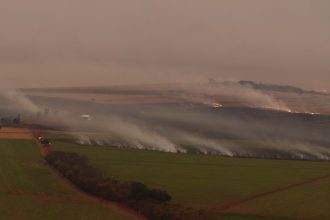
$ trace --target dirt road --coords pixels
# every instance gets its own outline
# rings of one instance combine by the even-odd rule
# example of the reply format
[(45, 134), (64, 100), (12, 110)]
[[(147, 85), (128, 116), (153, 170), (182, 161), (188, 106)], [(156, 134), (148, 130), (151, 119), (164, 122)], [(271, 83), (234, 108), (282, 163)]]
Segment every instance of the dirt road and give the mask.
[(292, 184), (282, 187), (266, 192), (254, 195), (241, 200), (236, 201), (228, 204), (226, 204), (220, 207), (215, 209), (214, 211), (225, 211), (229, 209), (240, 205), (257, 199), (261, 198), (277, 193), (289, 190), (293, 188), (305, 185), (310, 184), (321, 181), (326, 179), (330, 179), (330, 174), (326, 175), (315, 178)]
[[(118, 204), (110, 202), (100, 199), (94, 197), (82, 191), (77, 188), (70, 182), (64, 178), (55, 170), (48, 166), (50, 170), (60, 181), (65, 182), (68, 187), (74, 190), (83, 195), (83, 199), (74, 201), (76, 202), (89, 203), (98, 203), (99, 205), (107, 207), (112, 212), (121, 214), (121, 215), (133, 220), (148, 220), (137, 213), (126, 208)], [(0, 139), (10, 140), (35, 140), (39, 148), (40, 154), (44, 157), (52, 150), (52, 146), (44, 146), (37, 140), (37, 136), (40, 136), (39, 132), (25, 128), (14, 128), (4, 127), (0, 129)], [(9, 189), (0, 187), (0, 192), (4, 192), (22, 196), (30, 196), (39, 197), (46, 200), (51, 197), (55, 197), (64, 201), (68, 200), (68, 198), (56, 195), (52, 195), (41, 193), (34, 193), (26, 192), (16, 189)]]
[(33, 133), (30, 129), (22, 128), (16, 128), (4, 127), (0, 129), (0, 139), (33, 139)]

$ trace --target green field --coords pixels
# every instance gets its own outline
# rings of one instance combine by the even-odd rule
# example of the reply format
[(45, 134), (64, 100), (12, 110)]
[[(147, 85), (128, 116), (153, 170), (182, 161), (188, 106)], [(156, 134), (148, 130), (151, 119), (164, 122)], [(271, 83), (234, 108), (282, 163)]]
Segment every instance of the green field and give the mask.
[(306, 218), (313, 219), (325, 220), (330, 219), (330, 179), (294, 188), (287, 191), (274, 194), (270, 198), (266, 197), (238, 206), (230, 210), (233, 212), (260, 213), (266, 215), (275, 215), (279, 213), (285, 213), (286, 216), (299, 218), (300, 219)]
[(57, 219), (75, 219), (79, 220), (86, 219), (96, 219), (125, 220), (134, 219), (128, 217), (120, 211), (120, 213), (97, 201), (77, 191), (59, 177), (53, 174), (45, 164), (39, 153), (38, 148), (33, 141), (25, 140), (0, 140), (0, 219)]
[[(279, 188), (311, 179), (330, 174), (330, 163), (319, 162), (277, 160), (250, 159), (238, 158), (228, 158), (217, 156), (193, 155), (164, 153), (144, 150), (122, 149), (116, 149), (108, 147), (82, 146), (57, 141), (55, 142), (56, 150), (74, 151), (89, 158), (94, 165), (101, 168), (108, 174), (124, 180), (133, 180), (140, 181), (150, 186), (160, 188), (168, 191), (176, 202), (215, 211), (224, 205)], [(330, 219), (330, 188), (329, 181), (323, 180), (322, 181), (301, 186), (253, 200), (229, 209), (225, 210), (226, 214), (218, 214), (223, 219), (261, 219), (284, 219), (288, 217), (296, 219), (316, 219), (325, 220)], [(255, 216), (266, 216), (267, 218)]]

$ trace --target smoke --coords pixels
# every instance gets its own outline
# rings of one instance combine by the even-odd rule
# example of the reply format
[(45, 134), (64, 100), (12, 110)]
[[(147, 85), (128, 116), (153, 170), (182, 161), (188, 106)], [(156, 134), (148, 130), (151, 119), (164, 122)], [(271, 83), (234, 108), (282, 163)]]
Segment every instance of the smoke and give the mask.
[(137, 1), (101, 0), (94, 1), (62, 0), (44, 2), (39, 0), (22, 1), (18, 0), (1, 0), (0, 15), (0, 25), (2, 29), (0, 37), (0, 54), (1, 76), (9, 76), (21, 86), (94, 85), (136, 83), (189, 82), (201, 80), (206, 77), (222, 77), (226, 79), (234, 78), (269, 81), (280, 83), (292, 83), (312, 88), (319, 86), (329, 89), (329, 69), (328, 60), (330, 48), (329, 37), (329, 2), (324, 0), (316, 1), (293, 0), (289, 1), (264, 0), (211, 1), (184, 0), (152, 1), (145, 0)]
[[(280, 100), (275, 99), (271, 96), (254, 90), (233, 85), (206, 85), (198, 84), (193, 86), (188, 84), (148, 90), (148, 96), (155, 96), (172, 94), (175, 98), (173, 103), (157, 103), (140, 104), (135, 102), (122, 104), (100, 103), (90, 101), (79, 101), (42, 97), (32, 97), (33, 102), (43, 108), (56, 109), (64, 114), (58, 114), (56, 120), (51, 121), (53, 117), (47, 118), (46, 125), (60, 124), (68, 131), (74, 131), (79, 144), (91, 144), (154, 150), (176, 153), (191, 153), (214, 154), (229, 156), (253, 157), (291, 159), (309, 159), (328, 160), (330, 155), (329, 145), (330, 141), (326, 133), (329, 126), (319, 126), (315, 124), (307, 124), (330, 119), (326, 116), (318, 115), (291, 114), (287, 111), (288, 107)], [(222, 107), (215, 108), (209, 103), (216, 103), (223, 104)], [(79, 116), (88, 114), (92, 120), (87, 120)], [(128, 98), (131, 93), (127, 90), (123, 91)], [(132, 95), (136, 94), (137, 90), (133, 90)]]
[[(154, 150), (176, 153), (188, 153), (211, 154), (227, 156), (264, 158), (283, 159), (323, 160), (330, 160), (330, 149), (326, 147), (318, 146), (293, 140), (292, 138), (288, 140), (277, 138), (272, 139), (267, 135), (258, 139), (254, 139), (252, 133), (256, 133), (256, 126), (250, 124), (249, 128), (252, 131), (248, 132), (242, 130), (243, 124), (236, 123), (235, 126), (241, 126), (242, 131), (230, 131), (232, 135), (235, 134), (235, 138), (229, 139), (224, 139), (213, 137), (205, 137), (200, 134), (185, 130), (173, 127), (157, 127), (151, 132), (150, 128), (143, 127), (137, 124), (125, 122), (112, 118), (107, 123), (111, 122), (113, 126), (101, 129), (105, 132), (101, 135), (85, 133), (77, 135), (78, 143), (82, 144), (107, 146), (124, 147)], [(277, 129), (272, 127), (270, 132), (273, 132)], [(225, 123), (231, 123), (235, 122), (230, 120)], [(230, 129), (228, 126), (226, 129)]]
[[(198, 113), (185, 114), (171, 109), (167, 109), (162, 112), (158, 110), (150, 111), (150, 117), (146, 117), (133, 120), (119, 118), (112, 116), (105, 119), (94, 121), (93, 124), (87, 123), (89, 128), (98, 129), (102, 131), (102, 135), (98, 135), (85, 133), (77, 137), (80, 143), (88, 144), (107, 145), (119, 147), (129, 147), (133, 148), (157, 150), (168, 152), (173, 152), (211, 154), (215, 154), (227, 156), (255, 157), (283, 159), (307, 159), (328, 160), (330, 156), (330, 149), (322, 146), (318, 146), (312, 143), (308, 144), (302, 137), (312, 136), (309, 131), (302, 128), (297, 128), (296, 125), (272, 125), (261, 122), (257, 122), (252, 118), (239, 118), (228, 115), (224, 115), (220, 118), (208, 113), (203, 115), (203, 118), (198, 117)], [(330, 141), (320, 136), (311, 137), (319, 141)], [(223, 134), (211, 135), (218, 130)], [(77, 127), (72, 129), (77, 131)], [(157, 122), (158, 125), (153, 124)]]
[(270, 95), (264, 93), (251, 88), (241, 86), (236, 83), (222, 83), (213, 85), (211, 84), (196, 84), (192, 86), (186, 86), (182, 85), (180, 88), (186, 92), (184, 98), (189, 101), (207, 103), (214, 104), (218, 103), (221, 106), (225, 105), (224, 103), (228, 101), (232, 103), (231, 105), (252, 107), (253, 108), (262, 108), (290, 112), (290, 108), (282, 101), (276, 99)]
[[(2, 29), (0, 37), (0, 63), (2, 79), (8, 77), (19, 87), (59, 85), (79, 86), (103, 85), (107, 83), (120, 84), (185, 82), (185, 84), (164, 89), (181, 91), (171, 97), (176, 99), (175, 107), (165, 104), (142, 106), (137, 104), (117, 105), (57, 100), (40, 101), (26, 97), (19, 89), (0, 90), (1, 106), (13, 111), (33, 113), (43, 109), (58, 110), (61, 114), (35, 118), (42, 123), (74, 131), (87, 130), (93, 133), (102, 131), (103, 135), (83, 134), (77, 138), (83, 143), (110, 143), (114, 137), (120, 139), (123, 145), (173, 152), (184, 152), (192, 149), (204, 153), (217, 153), (230, 156), (283, 155), (283, 153), (304, 158), (310, 156), (320, 158), (328, 153), (329, 139), (326, 131), (330, 126), (307, 125), (319, 118), (315, 117), (305, 119), (306, 115), (279, 115), (275, 113), (263, 113), (249, 109), (229, 109), (244, 107), (291, 112), (300, 112), (299, 108), (292, 108), (289, 103), (262, 92), (232, 84), (203, 85), (199, 83), (210, 77), (229, 79), (237, 78), (300, 85), (313, 89), (317, 87), (329, 88), (329, 70), (328, 60), (330, 48), (329, 37), (329, 4), (324, 1), (262, 1), (258, 0), (242, 1), (150, 1), (129, 2), (109, 0), (89, 1), (50, 1), (46, 3), (39, 0), (22, 1), (14, 0), (2, 0), (0, 11), (0, 22)], [(302, 99), (303, 112), (320, 112), (318, 107), (309, 108)], [(93, 115), (92, 121), (84, 121), (81, 117), (82, 113)], [(239, 140), (252, 140), (253, 145)], [(256, 148), (258, 142), (267, 143)]]
[(195, 148), (198, 152), (200, 152), (204, 154), (216, 154), (233, 157), (234, 155), (232, 151), (229, 147), (225, 146), (221, 143), (215, 141), (215, 140), (208, 138), (202, 137), (197, 134), (194, 134), (181, 131), (181, 132), (176, 133), (178, 134), (180, 139), (187, 143), (186, 147), (188, 151)]
[(99, 115), (91, 121), (82, 121), (79, 119), (72, 120), (72, 118), (67, 120), (61, 120), (65, 123), (69, 130), (75, 131), (79, 128), (84, 128), (90, 131), (90, 129), (100, 131), (103, 135), (87, 134), (89, 133), (81, 134), (77, 135), (79, 143), (89, 144), (94, 143), (101, 145), (108, 143), (113, 143), (114, 137), (120, 140), (118, 145), (129, 145), (130, 147), (150, 149), (151, 150), (156, 150), (175, 153), (180, 151), (180, 147), (175, 146), (168, 138), (162, 135), (139, 123), (131, 121), (119, 117), (112, 114), (111, 115), (103, 116)]
[(179, 149), (165, 137), (162, 136), (157, 133), (150, 130), (140, 125), (134, 124), (119, 118), (111, 117), (108, 121), (105, 127), (107, 130), (121, 137), (130, 142), (134, 145), (156, 150), (161, 150), (167, 152), (178, 152)]
[(0, 92), (0, 98), (2, 98), (2, 104), (6, 106), (9, 110), (13, 110), (21, 112), (35, 113), (39, 111), (39, 109), (37, 105), (36, 105), (28, 98), (18, 89), (1, 89)]

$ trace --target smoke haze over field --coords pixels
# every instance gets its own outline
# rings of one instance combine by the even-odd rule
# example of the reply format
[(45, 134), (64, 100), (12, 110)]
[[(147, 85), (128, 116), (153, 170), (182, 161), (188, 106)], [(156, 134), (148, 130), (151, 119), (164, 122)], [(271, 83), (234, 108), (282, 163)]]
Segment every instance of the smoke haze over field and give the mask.
[[(245, 88), (225, 88), (209, 85), (209, 90), (205, 88), (185, 88), (189, 95), (180, 101), (169, 103), (165, 102), (145, 103), (134, 102), (124, 103), (100, 103), (90, 100), (83, 100), (65, 99), (65, 97), (29, 96), (30, 100), (43, 110), (48, 109), (47, 114), (41, 113), (34, 119), (40, 124), (50, 128), (66, 131), (75, 135), (80, 144), (92, 144), (123, 147), (142, 148), (172, 152), (177, 152), (217, 154), (232, 156), (261, 157), (259, 158), (330, 160), (330, 151), (329, 147), (330, 139), (327, 134), (330, 126), (330, 115), (299, 113), (293, 113), (277, 108), (285, 105), (261, 93), (250, 91)], [(220, 93), (232, 96), (237, 94), (250, 103), (250, 107), (239, 106), (233, 107), (216, 107), (207, 103), (208, 99), (203, 99), (203, 95), (197, 96), (201, 90), (212, 97), (212, 93)], [(137, 94), (133, 89), (131, 94)], [(158, 91), (152, 91), (157, 95)], [(319, 98), (315, 95), (313, 99)], [(129, 93), (125, 93), (128, 98)]]
[[(229, 156), (252, 156), (277, 158), (323, 159), (330, 160), (328, 130), (330, 94), (307, 91), (330, 89), (330, 2), (325, 0), (237, 0), (233, 1), (199, 0), (172, 0), (162, 1), (140, 0), (72, 0), (68, 1), (32, 0), (27, 1), (11, 0), (1, 0), (0, 5), (0, 102), (3, 109), (9, 109), (2, 117), (11, 119), (19, 113), (32, 126), (39, 125), (54, 129), (82, 132), (79, 136), (81, 141), (109, 142), (114, 137), (127, 144), (137, 148), (145, 148), (170, 152), (186, 152), (217, 153)], [(269, 91), (241, 85), (238, 80), (264, 81), (271, 84), (252, 84), (269, 88), (280, 87), (272, 84), (288, 84), (307, 88), (281, 87), (299, 92)], [(43, 90), (13, 89), (24, 87), (45, 87), (68, 86), (65, 91), (54, 87), (53, 93), (42, 94)], [(102, 133), (103, 137), (83, 136), (85, 131), (93, 133)], [(73, 88), (76, 86), (92, 86), (81, 88)], [(125, 86), (109, 86), (120, 84)]]
[(325, 0), (251, 0), (223, 1), (177, 0), (159, 1), (97, 0), (93, 1), (79, 0), (64, 1), (36, 0), (25, 1), (13, 0), (2, 0), (0, 4), (0, 65), (1, 77), (20, 87), (38, 87), (53, 86), (130, 84), (134, 83), (189, 82), (205, 81), (210, 77), (221, 79), (247, 79), (298, 85), (313, 89), (330, 89), (330, 2)]

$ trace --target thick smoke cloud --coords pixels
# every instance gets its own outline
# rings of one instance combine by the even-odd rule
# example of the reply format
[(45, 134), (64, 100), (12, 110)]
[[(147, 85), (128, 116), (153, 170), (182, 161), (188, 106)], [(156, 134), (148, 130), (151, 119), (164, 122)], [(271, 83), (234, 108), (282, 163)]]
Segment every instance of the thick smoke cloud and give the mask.
[(3, 109), (7, 109), (8, 111), (21, 112), (32, 113), (36, 113), (40, 111), (39, 107), (36, 105), (19, 90), (17, 89), (11, 89), (8, 88), (4, 89), (0, 89), (0, 96), (1, 110)]
[[(74, 134), (80, 144), (92, 144), (123, 147), (143, 148), (175, 153), (198, 153), (227, 155), (225, 156), (263, 157), (277, 159), (296, 159), (329, 160), (330, 156), (329, 144), (330, 140), (327, 134), (329, 115), (315, 115), (304, 113), (290, 113), (287, 106), (280, 100), (276, 100), (270, 96), (255, 90), (234, 85), (203, 85), (196, 86), (182, 85), (178, 87), (170, 87), (168, 91), (182, 91), (174, 93), (181, 97), (181, 102), (141, 104), (137, 103), (111, 104), (99, 103), (91, 101), (79, 101), (42, 97), (30, 97), (42, 109), (47, 108), (51, 110), (50, 115), (39, 118), (39, 123), (45, 121), (46, 126), (59, 127)], [(218, 94), (243, 101), (248, 107), (237, 106), (233, 108), (215, 106), (211, 103), (222, 103), (216, 96)], [(59, 113), (54, 115), (54, 109)], [(160, 92), (154, 90), (155, 95)]]
[(217, 85), (204, 84), (184, 85), (173, 87), (178, 88), (185, 92), (184, 99), (194, 102), (199, 102), (205, 104), (220, 104), (222, 107), (222, 101), (219, 97), (226, 97), (226, 101), (230, 100), (234, 101), (235, 100), (246, 106), (254, 108), (262, 108), (290, 112), (291, 110), (283, 101), (277, 100), (272, 96), (248, 87), (243, 87), (238, 84), (234, 83), (230, 83), (229, 85), (223, 84), (215, 84)]
[(249, 0), (227, 1), (171, 0), (167, 1), (99, 0), (94, 1), (80, 0), (65, 1), (35, 0), (26, 1), (12, 0), (2, 0), (0, 4), (0, 69), (2, 77), (6, 77), (20, 87), (33, 86), (117, 84), (206, 81), (209, 77), (225, 79), (248, 79), (280, 83), (293, 84), (313, 89), (329, 89), (330, 56), (329, 1), (321, 0)]
[[(269, 148), (267, 152), (284, 152), (303, 158), (309, 155), (323, 159), (329, 157), (329, 150), (324, 146), (330, 142), (321, 130), (314, 130), (293, 121), (269, 124), (267, 120), (259, 121), (252, 117), (241, 118), (241, 115), (223, 114), (220, 118), (204, 109), (215, 103), (221, 104), (217, 94), (235, 98), (252, 107), (289, 111), (287, 104), (270, 96), (248, 88), (232, 87), (208, 87), (198, 86), (196, 82), (207, 82), (208, 78), (214, 78), (220, 80), (236, 80), (247, 79), (277, 83), (293, 84), (315, 90), (330, 89), (330, 68), (329, 64), (330, 50), (330, 3), (324, 0), (244, 0), (230, 1), (170, 0), (166, 1), (100, 0), (91, 1), (83, 0), (64, 1), (36, 0), (25, 1), (13, 0), (1, 0), (0, 5), (0, 74), (5, 83), (0, 82), (0, 88), (65, 86), (164, 83), (173, 82), (195, 83), (190, 87), (186, 85), (182, 88), (185, 92), (180, 98), (189, 103), (188, 107), (176, 108), (142, 109), (138, 106), (132, 105), (133, 112), (123, 108), (117, 111), (99, 110), (108, 106), (94, 106), (78, 103), (69, 110), (64, 103), (56, 104), (48, 103), (44, 105), (30, 100), (18, 90), (8, 89), (0, 91), (2, 103), (9, 103), (13, 109), (30, 113), (39, 112), (47, 108), (58, 109), (58, 114), (51, 120), (45, 118), (45, 123), (59, 124), (72, 131), (82, 128), (105, 133), (104, 142), (109, 141), (108, 135), (113, 135), (137, 147), (143, 147), (171, 152), (199, 151), (205, 153), (218, 153), (230, 156), (241, 154), (253, 156), (251, 152), (259, 152), (255, 148), (251, 151), (238, 145), (218, 142), (219, 137), (255, 140), (278, 143), (259, 147), (261, 149)], [(95, 117), (92, 121), (81, 121), (80, 114), (88, 113), (89, 109)], [(102, 138), (87, 136), (79, 139), (92, 140), (102, 143)]]

